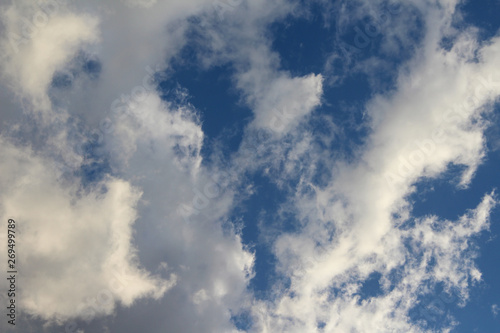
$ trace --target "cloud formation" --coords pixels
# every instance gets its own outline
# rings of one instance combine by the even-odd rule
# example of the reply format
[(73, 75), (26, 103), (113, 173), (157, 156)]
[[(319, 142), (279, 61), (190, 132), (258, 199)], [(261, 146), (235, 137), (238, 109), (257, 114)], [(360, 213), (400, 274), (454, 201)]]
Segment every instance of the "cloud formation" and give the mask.
[[(460, 26), (459, 1), (411, 2), (358, 1), (352, 7), (341, 1), (334, 6), (319, 0), (325, 18), (337, 15), (336, 34), (369, 15), (383, 21), (377, 25), (363, 26), (372, 46), (381, 37), (379, 53), (363, 59), (359, 50), (335, 48), (325, 59), (324, 72), (295, 76), (282, 65), (269, 28), (273, 23), (309, 17), (309, 8), (297, 1), (127, 1), (112, 3), (45, 0), (36, 3), (25, 1), (1, 1), (0, 96), (13, 96), (0, 113), (7, 119), (0, 126), (0, 218), (18, 220), (21, 293), (18, 298), (22, 331), (136, 331), (148, 327), (153, 332), (431, 332), (433, 317), (423, 299), (439, 293), (430, 304), (467, 304), (470, 288), (481, 281), (474, 238), (489, 228), (490, 215), (498, 201), (493, 189), (455, 219), (415, 214), (411, 198), (422, 180), (436, 180), (456, 165), (461, 171), (456, 187), (466, 190), (486, 155), (486, 119), (500, 96), (500, 36), (481, 41), (476, 28)], [(207, 160), (202, 152), (207, 142), (200, 111), (189, 102), (189, 90), (176, 99), (164, 96), (158, 84), (171, 78), (171, 60), (178, 59), (187, 45), (194, 50), (198, 70), (230, 67), (230, 80), (241, 104), (253, 113), (242, 131), (241, 144), (227, 157), (215, 147)], [(375, 88), (379, 70), (391, 62), (387, 56), (392, 53), (404, 58), (393, 74), (394, 87), (377, 89), (360, 112), (367, 133), (351, 155), (335, 151), (342, 127), (325, 101), (328, 89), (361, 72)], [(261, 218), (259, 242), (265, 243), (277, 261), (272, 273), (278, 276), (269, 299), (258, 298), (250, 286), (258, 258), (255, 248), (244, 242), (243, 231), (246, 223), (233, 214), (257, 191), (251, 179), (260, 173), (285, 194), (278, 208)], [(437, 329), (449, 332), (457, 323), (454, 317), (446, 316)], [(362, 292), (368, 281), (375, 281), (377, 292), (371, 296)], [(294, 225), (293, 231), (282, 228), (291, 215)], [(420, 28), (420, 38), (409, 38)], [(407, 54), (408, 45), (417, 45)], [(334, 65), (341, 58), (343, 67)]]

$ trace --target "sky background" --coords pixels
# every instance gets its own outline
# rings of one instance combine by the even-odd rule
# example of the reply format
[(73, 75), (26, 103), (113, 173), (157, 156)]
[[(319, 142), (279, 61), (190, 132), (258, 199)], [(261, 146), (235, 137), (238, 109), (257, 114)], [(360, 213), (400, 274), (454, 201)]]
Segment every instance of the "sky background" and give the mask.
[(500, 211), (498, 204), (500, 153), (500, 25), (498, 0), (358, 0), (350, 1), (250, 0), (87, 0), (0, 0), (0, 241), (4, 265), (0, 286), (0, 306), (7, 307), (7, 220), (16, 220), (17, 291), (16, 326), (9, 325), (6, 314), (0, 322), (0, 332), (108, 332), (227, 333), (500, 332)]

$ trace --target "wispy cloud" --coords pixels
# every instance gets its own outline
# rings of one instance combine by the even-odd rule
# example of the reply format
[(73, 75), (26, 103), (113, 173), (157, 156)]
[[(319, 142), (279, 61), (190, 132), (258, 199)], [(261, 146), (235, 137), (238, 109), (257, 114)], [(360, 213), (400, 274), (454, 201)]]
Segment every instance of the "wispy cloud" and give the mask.
[(497, 304), (493, 304), (491, 307), (492, 312), (495, 317), (498, 315), (499, 311), (499, 306)]

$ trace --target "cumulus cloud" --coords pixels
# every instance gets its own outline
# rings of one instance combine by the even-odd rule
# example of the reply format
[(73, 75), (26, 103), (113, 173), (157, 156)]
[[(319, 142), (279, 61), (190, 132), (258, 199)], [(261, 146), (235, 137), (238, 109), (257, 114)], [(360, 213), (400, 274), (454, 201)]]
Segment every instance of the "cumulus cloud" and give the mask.
[[(153, 276), (137, 265), (136, 250), (131, 244), (133, 224), (137, 218), (136, 205), (142, 193), (124, 180), (109, 178), (92, 191), (82, 192), (77, 183), (67, 183), (58, 178), (57, 171), (44, 159), (36, 155), (27, 147), (15, 147), (2, 137), (2, 173), (0, 182), (2, 187), (1, 210), (2, 219), (15, 218), (18, 228), (18, 247), (24, 250), (18, 254), (19, 265), (23, 266), (23, 291), (18, 299), (24, 310), (29, 314), (60, 322), (77, 317), (90, 317), (112, 313), (116, 302), (129, 306), (138, 298), (149, 296), (157, 299), (176, 283), (174, 274), (169, 281)], [(6, 240), (5, 230), (2, 235)]]
[[(244, 248), (237, 232), (222, 225), (221, 217), (230, 208), (231, 192), (216, 171), (203, 170), (200, 152), (203, 136), (196, 111), (187, 104), (177, 108), (160, 99), (156, 90), (155, 74), (166, 66), (164, 58), (176, 54), (185, 41), (182, 37), (184, 18), (203, 10), (203, 1), (177, 3), (163, 2), (153, 11), (136, 12), (137, 1), (129, 6), (104, 4), (99, 13), (90, 8), (97, 3), (47, 3), (20, 2), (2, 4), (2, 14), (5, 18), (2, 39), (6, 51), (2, 59), (2, 89), (10, 89), (24, 105), (11, 105), (31, 123), (4, 128), (2, 139), (2, 153), (6, 158), (2, 164), (2, 218), (12, 217), (19, 221), (24, 238), (18, 245), (24, 249), (19, 259), (26, 265), (20, 276), (23, 281), (23, 297), (18, 298), (20, 315), (48, 322), (53, 329), (79, 330), (85, 325), (94, 325), (101, 316), (116, 314), (123, 307), (130, 307), (147, 298), (164, 303), (148, 303), (155, 312), (170, 309), (180, 302), (188, 302), (169, 314), (167, 323), (158, 323), (188, 331), (198, 331), (211, 327), (216, 331), (231, 331), (230, 308), (238, 309), (251, 273), (253, 255)], [(192, 207), (198, 193), (209, 196), (210, 204), (187, 222), (180, 206)], [(38, 24), (29, 36), (25, 36), (26, 20), (46, 14), (47, 20)], [(122, 40), (118, 32), (128, 26), (134, 32)], [(196, 311), (200, 320), (187, 323)], [(173, 288), (172, 298), (164, 298), (165, 293)], [(133, 55), (127, 51), (132, 47), (139, 51)], [(28, 332), (33, 326), (21, 323)], [(37, 117), (39, 111), (43, 112), (43, 120)], [(124, 70), (123, 65), (130, 66), (130, 71)], [(151, 230), (144, 234), (135, 230)], [(156, 43), (165, 37), (166, 43)]]
[[(327, 64), (340, 56), (334, 53), (327, 61), (326, 72), (295, 76), (282, 67), (267, 29), (274, 22), (304, 14), (298, 1), (175, 1), (69, 2), (2, 2), (1, 59), (1, 96), (16, 96), (8, 105), (9, 125), (0, 126), (0, 218), (18, 220), (22, 291), (18, 299), (25, 331), (38, 331), (43, 327), (71, 331), (137, 331), (151, 326), (153, 331), (198, 332), (305, 332), (391, 331), (422, 332), (439, 312), (435, 304), (466, 304), (470, 287), (482, 280), (474, 261), (477, 254), (471, 240), (489, 227), (489, 215), (497, 203), (496, 192), (485, 193), (477, 205), (453, 221), (436, 216), (415, 216), (409, 199), (420, 180), (440, 177), (453, 165), (462, 167), (458, 188), (466, 189), (486, 154), (484, 115), (490, 112), (499, 95), (499, 37), (481, 43), (474, 29), (456, 30), (457, 1), (439, 1), (435, 4), (416, 1), (386, 8), (393, 17), (392, 28), (383, 25), (382, 55), (403, 51), (405, 45), (418, 42), (420, 46), (398, 69), (394, 89), (373, 95), (364, 108), (367, 137), (350, 158), (331, 152), (339, 127), (331, 117), (314, 112), (323, 105), (324, 83), (332, 74)], [(194, 44), (202, 70), (222, 64), (231, 67), (231, 79), (242, 103), (252, 111), (237, 153), (213, 164), (203, 159), (204, 135), (199, 110), (185, 101), (170, 101), (157, 90), (157, 78), (168, 79), (170, 62), (189, 43)], [(241, 227), (231, 214), (253, 191), (247, 173), (261, 172), (288, 195), (272, 217), (278, 222), (293, 214), (297, 230), (285, 232), (273, 224), (262, 238), (276, 255), (279, 281), (270, 300), (258, 299), (249, 288), (257, 255), (242, 241)], [(382, 2), (361, 1), (362, 7), (341, 6), (344, 20), (358, 20), (368, 13), (375, 15)], [(375, 58), (341, 74), (374, 73)], [(380, 289), (377, 295), (362, 295), (363, 284), (375, 277)], [(420, 18), (425, 22), (422, 40), (407, 40)], [(235, 316), (249, 315), (254, 326), (237, 329)], [(457, 324), (449, 315), (440, 324), (444, 332)], [(452, 36), (452, 45), (444, 49), (441, 39)], [(313, 122), (321, 122), (323, 132), (317, 134)], [(340, 21), (340, 31), (351, 22)], [(25, 125), (18, 122), (20, 116), (29, 121)], [(429, 295), (431, 306), (422, 301)]]
[(2, 48), (7, 51), (2, 59), (2, 71), (8, 84), (18, 93), (20, 97), (28, 98), (32, 104), (32, 108), (38, 111), (46, 111), (50, 109), (51, 105), (46, 93), (55, 71), (62, 68), (83, 43), (95, 43), (98, 39), (97, 18), (87, 15), (76, 15), (66, 10), (63, 2), (42, 1), (34, 5), (27, 1), (21, 1), (14, 5), (2, 7), (2, 16), (5, 28), (3, 38), (1, 42)]

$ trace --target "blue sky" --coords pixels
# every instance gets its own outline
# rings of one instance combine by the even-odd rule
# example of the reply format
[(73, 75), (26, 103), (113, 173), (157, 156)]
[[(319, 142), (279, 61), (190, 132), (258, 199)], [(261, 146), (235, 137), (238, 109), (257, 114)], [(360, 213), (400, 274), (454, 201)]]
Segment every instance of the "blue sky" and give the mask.
[[(0, 242), (5, 249), (7, 219), (15, 219), (19, 230), (18, 249), (19, 270), (16, 326), (0, 321), (1, 332), (229, 332), (268, 333), (419, 332), (500, 332), (500, 211), (498, 207), (500, 152), (500, 30), (499, 1), (413, 0), (300, 1), (192, 0), (187, 1), (127, 0), (113, 2), (57, 0), (0, 0), (0, 232)], [(2, 304), (9, 302), (5, 280), (0, 286)]]

